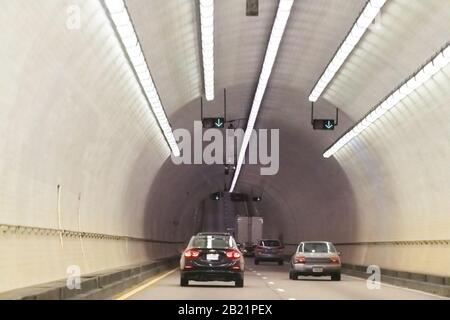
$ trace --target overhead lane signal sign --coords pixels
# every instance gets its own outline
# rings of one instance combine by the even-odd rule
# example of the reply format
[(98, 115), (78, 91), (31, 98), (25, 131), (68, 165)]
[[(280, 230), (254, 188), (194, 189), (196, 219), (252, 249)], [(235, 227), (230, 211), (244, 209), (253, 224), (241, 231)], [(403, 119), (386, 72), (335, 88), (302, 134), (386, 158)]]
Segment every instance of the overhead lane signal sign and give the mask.
[(203, 127), (206, 128), (217, 128), (219, 129), (224, 128), (225, 123), (225, 119), (222, 117), (217, 117), (215, 118), (204, 118), (203, 121)]
[(335, 126), (335, 120), (333, 119), (314, 119), (313, 122), (313, 129), (316, 130), (334, 130)]

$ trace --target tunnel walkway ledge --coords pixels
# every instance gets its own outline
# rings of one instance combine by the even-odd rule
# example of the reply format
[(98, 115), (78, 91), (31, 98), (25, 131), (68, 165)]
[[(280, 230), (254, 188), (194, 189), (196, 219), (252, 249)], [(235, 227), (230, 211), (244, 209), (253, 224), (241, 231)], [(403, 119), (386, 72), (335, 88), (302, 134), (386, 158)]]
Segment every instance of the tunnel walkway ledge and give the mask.
[(174, 256), (154, 261), (106, 270), (84, 275), (81, 278), (81, 289), (69, 289), (66, 283), (66, 279), (9, 291), (4, 293), (0, 293), (0, 300), (92, 300), (109, 299), (115, 295), (141, 282), (166, 270), (176, 267), (179, 261), (179, 255)]
[[(450, 297), (450, 277), (439, 276), (399, 271), (381, 268), (381, 283), (384, 283), (397, 286), (421, 291), (446, 297)], [(371, 275), (367, 273), (367, 266), (349, 264), (344, 262), (342, 265), (342, 273), (348, 275), (366, 279)]]

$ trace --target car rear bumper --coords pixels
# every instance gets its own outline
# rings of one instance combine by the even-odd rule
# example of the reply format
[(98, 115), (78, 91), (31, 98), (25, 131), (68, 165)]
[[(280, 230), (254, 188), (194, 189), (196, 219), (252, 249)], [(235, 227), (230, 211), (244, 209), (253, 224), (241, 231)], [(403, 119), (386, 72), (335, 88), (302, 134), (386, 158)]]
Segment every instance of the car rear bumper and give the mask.
[[(341, 269), (341, 265), (321, 264), (296, 264), (292, 266), (291, 267), (291, 271), (293, 271), (297, 273), (297, 274), (308, 275), (330, 275), (338, 273), (340, 273)], [(321, 269), (322, 271), (319, 270)]]
[(200, 281), (235, 281), (238, 279), (243, 277), (244, 272), (240, 270), (181, 270), (181, 276), (189, 280)]
[(283, 255), (278, 253), (273, 253), (275, 254), (269, 253), (270, 254), (262, 253), (259, 253), (255, 254), (255, 259), (257, 259), (261, 261), (265, 260), (268, 261), (278, 261), (283, 260)]

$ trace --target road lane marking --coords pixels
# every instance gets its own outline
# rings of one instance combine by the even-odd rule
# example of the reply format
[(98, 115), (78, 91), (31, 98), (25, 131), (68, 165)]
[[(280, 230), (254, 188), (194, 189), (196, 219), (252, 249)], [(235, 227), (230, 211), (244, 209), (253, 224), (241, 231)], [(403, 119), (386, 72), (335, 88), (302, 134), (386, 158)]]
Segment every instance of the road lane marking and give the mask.
[[(380, 282), (382, 288), (383, 286), (388, 287), (398, 289), (411, 292), (413, 293), (417, 293), (433, 297), (437, 297), (442, 299), (444, 300), (448, 299), (447, 297), (434, 294), (423, 291), (413, 289), (405, 287), (397, 286), (382, 282)], [(344, 277), (352, 278), (366, 283), (367, 279), (353, 276), (349, 275), (344, 275)]]
[(263, 276), (265, 277), (262, 277), (262, 279), (267, 280), (267, 277)]
[(296, 300), (296, 298), (288, 298), (288, 300)]
[(261, 276), (261, 273), (257, 273), (257, 276)]
[(285, 290), (280, 288), (275, 289), (280, 292), (285, 292)]
[(175, 268), (161, 275), (156, 278), (152, 279), (151, 280), (136, 288), (116, 298), (115, 300), (125, 300), (139, 292), (147, 288), (166, 277), (177, 271), (180, 268)]
[(271, 281), (267, 283), (270, 285), (274, 285), (274, 282)]

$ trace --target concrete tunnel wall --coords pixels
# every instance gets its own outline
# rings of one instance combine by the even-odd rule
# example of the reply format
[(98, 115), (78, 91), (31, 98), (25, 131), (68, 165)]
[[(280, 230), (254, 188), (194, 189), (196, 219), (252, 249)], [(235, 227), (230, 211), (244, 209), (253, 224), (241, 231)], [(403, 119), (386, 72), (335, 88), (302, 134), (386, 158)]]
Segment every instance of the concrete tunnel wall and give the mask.
[(171, 255), (177, 252), (176, 246), (135, 240), (68, 237), (53, 233), (3, 227), (7, 225), (60, 229), (147, 239), (176, 241), (179, 235), (173, 231), (168, 214), (152, 215), (152, 221), (146, 220), (146, 199), (153, 179), (170, 153), (146, 104), (104, 13), (98, 1), (83, 1), (82, 32), (66, 28), (68, 1), (2, 1), (0, 17), (0, 71), (0, 225), (0, 292), (67, 277), (67, 266), (79, 265), (83, 274)]
[[(66, 277), (68, 265), (80, 265), (83, 274), (170, 255), (178, 252), (180, 245), (139, 241), (138, 239), (185, 241), (198, 227), (196, 207), (209, 193), (223, 188), (223, 166), (174, 166), (169, 157), (169, 152), (149, 111), (103, 12), (97, 1), (83, 1), (83, 29), (75, 32), (66, 28), (68, 2), (15, 0), (2, 3), (0, 14), (0, 104), (0, 175), (2, 182), (0, 186), (0, 292)], [(305, 21), (297, 18), (290, 26), (270, 86), (266, 96), (258, 127), (281, 128), (280, 173), (273, 177), (260, 177), (258, 166), (245, 166), (237, 190), (247, 192), (263, 186), (265, 196), (258, 209), (266, 218), (266, 236), (282, 236), (286, 242), (325, 238), (340, 243), (344, 261), (357, 264), (377, 264), (385, 268), (450, 276), (450, 249), (448, 244), (435, 242), (423, 243), (414, 240), (445, 240), (450, 238), (449, 164), (450, 154), (450, 71), (448, 67), (386, 117), (331, 159), (322, 159), (321, 154), (340, 134), (435, 52), (448, 36), (448, 31), (429, 36), (430, 27), (423, 28), (426, 32), (409, 35), (410, 43), (405, 48), (395, 36), (386, 40), (380, 36), (386, 29), (375, 30), (349, 60), (325, 94), (323, 116), (331, 113), (335, 104), (343, 110), (341, 123), (334, 135), (310, 131), (306, 87), (318, 76), (315, 64), (322, 66), (329, 58), (325, 53), (314, 63), (304, 60), (305, 55), (291, 55), (287, 50)], [(235, 93), (236, 115), (246, 115), (252, 91), (244, 92), (242, 85), (251, 87), (257, 73), (263, 44), (260, 37), (253, 37), (259, 53), (253, 64), (240, 68), (246, 77), (230, 73), (217, 87), (230, 87), (230, 94)], [(175, 96), (177, 111), (170, 115), (175, 127), (190, 127), (197, 113), (199, 89), (185, 90), (183, 98)], [(59, 233), (12, 228), (3, 225), (14, 225), (68, 230), (137, 238), (133, 240), (102, 238), (59, 237)], [(388, 11), (387, 28), (394, 23), (399, 10), (411, 11), (410, 18), (418, 12), (432, 13), (438, 2), (434, 1), (425, 9), (421, 3), (403, 10), (404, 1), (393, 1)], [(439, 25), (441, 30), (449, 30), (444, 9), (431, 21), (426, 14), (414, 20), (416, 25)], [(157, 76), (171, 61), (162, 60), (155, 70)], [(307, 72), (286, 69), (295, 66), (300, 70), (306, 65)], [(391, 29), (402, 35), (406, 27)], [(259, 31), (265, 37), (267, 27)], [(289, 78), (289, 70), (297, 75)], [(348, 30), (347, 22), (341, 29)], [(188, 72), (199, 72), (195, 67)], [(234, 83), (239, 78), (245, 83)]]

